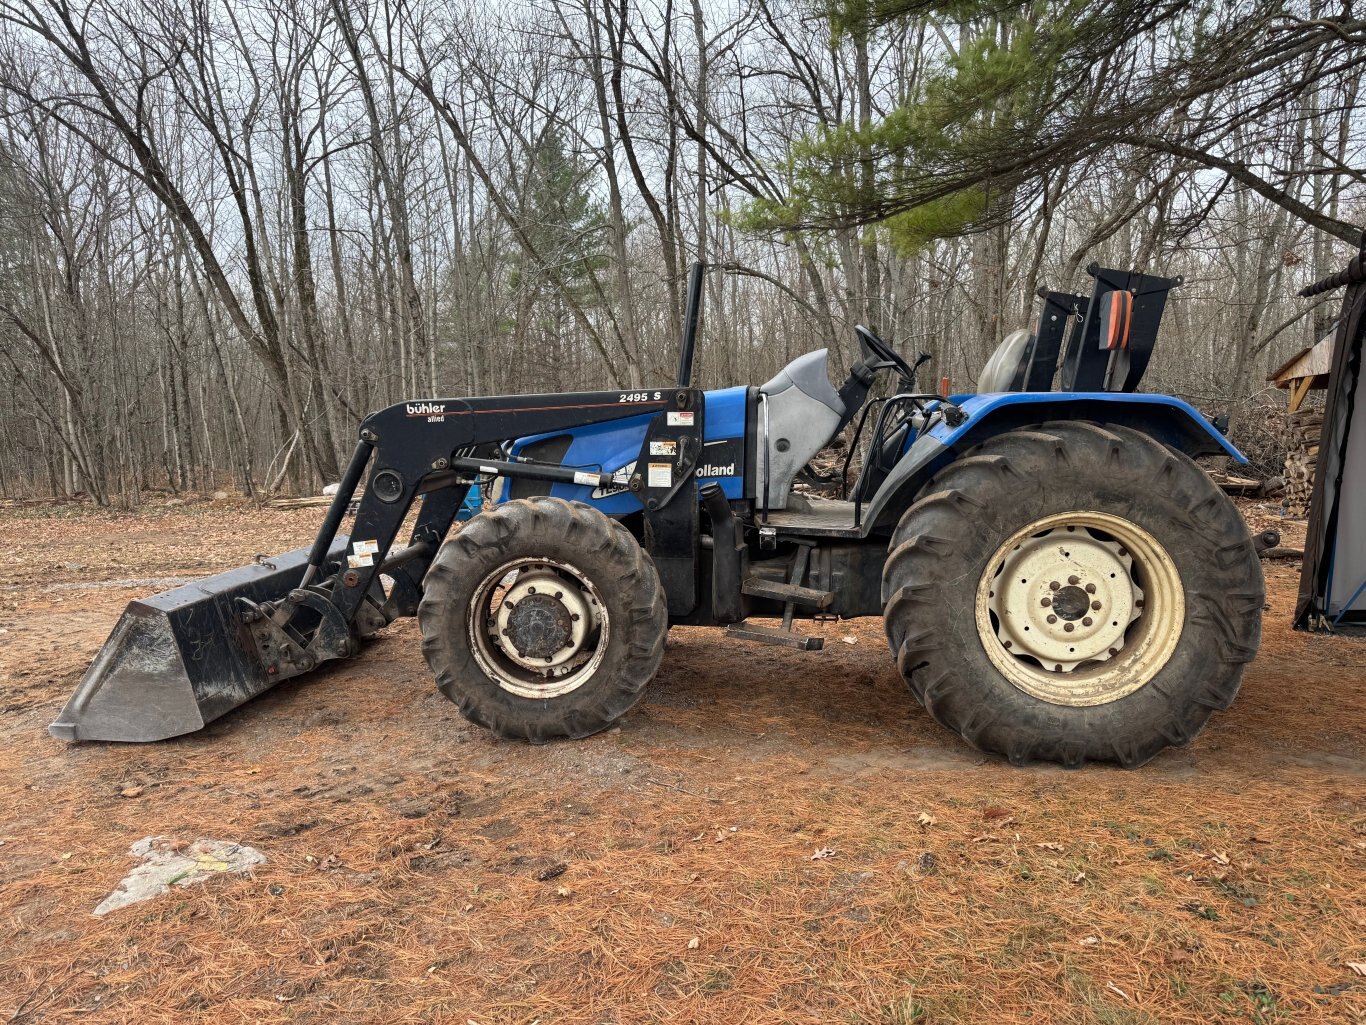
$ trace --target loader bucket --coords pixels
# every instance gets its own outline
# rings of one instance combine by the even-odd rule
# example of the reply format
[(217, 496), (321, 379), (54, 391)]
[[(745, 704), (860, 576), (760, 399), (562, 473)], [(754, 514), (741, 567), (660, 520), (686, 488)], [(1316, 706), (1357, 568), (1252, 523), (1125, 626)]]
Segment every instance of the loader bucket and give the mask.
[[(193, 732), (272, 686), (278, 678), (267, 674), (251, 643), (245, 643), (236, 602), (239, 597), (258, 602), (278, 600), (301, 582), (310, 550), (300, 549), (130, 603), (49, 733), (66, 741), (90, 740), (148, 742)], [(340, 559), (348, 539), (338, 535), (330, 555)]]

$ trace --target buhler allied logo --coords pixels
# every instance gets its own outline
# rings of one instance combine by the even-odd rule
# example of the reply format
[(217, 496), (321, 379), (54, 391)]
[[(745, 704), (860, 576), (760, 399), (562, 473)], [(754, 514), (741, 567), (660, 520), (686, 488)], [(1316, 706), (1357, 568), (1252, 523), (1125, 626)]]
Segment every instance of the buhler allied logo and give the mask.
[(410, 417), (426, 417), (428, 423), (435, 423), (444, 422), (445, 416), (445, 404), (428, 402), (406, 403), (406, 414)]

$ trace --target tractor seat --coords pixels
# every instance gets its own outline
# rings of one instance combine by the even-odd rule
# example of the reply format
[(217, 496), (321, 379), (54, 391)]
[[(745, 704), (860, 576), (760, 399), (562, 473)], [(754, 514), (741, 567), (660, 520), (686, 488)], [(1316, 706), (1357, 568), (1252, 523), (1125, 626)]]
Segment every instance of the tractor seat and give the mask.
[(1026, 329), (1019, 329), (1007, 335), (998, 346), (983, 368), (978, 380), (977, 393), (984, 394), (1017, 391), (1022, 390), (1030, 354), (1032, 335)]

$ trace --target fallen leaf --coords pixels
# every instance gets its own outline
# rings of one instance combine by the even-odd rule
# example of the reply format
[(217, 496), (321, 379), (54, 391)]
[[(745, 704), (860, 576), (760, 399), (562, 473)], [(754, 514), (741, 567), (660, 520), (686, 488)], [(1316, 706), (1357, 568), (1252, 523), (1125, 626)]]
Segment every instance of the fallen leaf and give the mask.
[(1089, 935), (1078, 940), (1079, 944), (1088, 946), (1097, 945), (1101, 942), (1099, 937), (1094, 935)]
[(548, 881), (562, 875), (567, 869), (567, 864), (563, 863), (558, 863), (540, 871), (535, 877), (537, 881)]
[(723, 842), (729, 834), (723, 829), (717, 829), (714, 839), (716, 843)]
[(556, 892), (558, 897), (567, 898), (572, 895), (572, 891), (565, 886), (558, 887)]
[(834, 857), (837, 853), (834, 849), (828, 848), (822, 848), (811, 854), (811, 860), (822, 860)]
[(144, 787), (140, 785), (135, 785), (124, 788), (120, 792), (120, 796), (127, 798), (135, 798), (141, 795), (144, 791)]
[(987, 834), (973, 838), (972, 843), (980, 843), (998, 840), (998, 836), (994, 834)]
[(1366, 977), (1366, 963), (1358, 962), (1346, 962), (1345, 966), (1356, 975)]
[(1080, 883), (1086, 880), (1086, 874), (1083, 872), (1078, 872), (1072, 879), (1072, 883)]
[(857, 638), (853, 635), (845, 635), (840, 638), (845, 643), (851, 645), (857, 645)]
[(1230, 861), (1227, 855), (1221, 852), (1216, 851), (1211, 854), (1212, 859), (1218, 864), (1222, 866), (1230, 866)]
[(699, 841), (703, 839), (705, 834), (700, 833), (695, 836), (691, 838), (690, 842), (695, 842)]
[(696, 882), (699, 877), (697, 873), (691, 873), (688, 880), (689, 883)]
[(981, 814), (983, 819), (990, 821), (991, 820), (1006, 818), (1010, 815), (1008, 809), (997, 806), (992, 806), (983, 810)]
[(1126, 1000), (1130, 999), (1128, 994), (1124, 990), (1117, 986), (1112, 982), (1107, 982), (1105, 988), (1117, 994)]
[(695, 950), (699, 948), (700, 944), (700, 938), (695, 936), (688, 941), (687, 948), (690, 950)]
[(917, 823), (922, 827), (927, 828), (936, 824), (937, 820), (932, 816), (925, 812), (921, 812), (917, 817)]
[(1044, 841), (1036, 843), (1035, 846), (1047, 850), (1055, 852), (1063, 852), (1065, 849), (1063, 845), (1053, 842)]

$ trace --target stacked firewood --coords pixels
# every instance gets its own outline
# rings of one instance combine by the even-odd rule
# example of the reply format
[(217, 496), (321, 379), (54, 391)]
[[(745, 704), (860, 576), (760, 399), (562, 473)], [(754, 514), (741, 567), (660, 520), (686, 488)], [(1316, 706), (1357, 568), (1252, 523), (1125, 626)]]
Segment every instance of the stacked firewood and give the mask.
[(1314, 471), (1318, 453), (1318, 446), (1323, 420), (1322, 409), (1302, 409), (1288, 415), (1288, 440), (1284, 475), (1286, 516), (1301, 517), (1307, 516), (1314, 482)]

